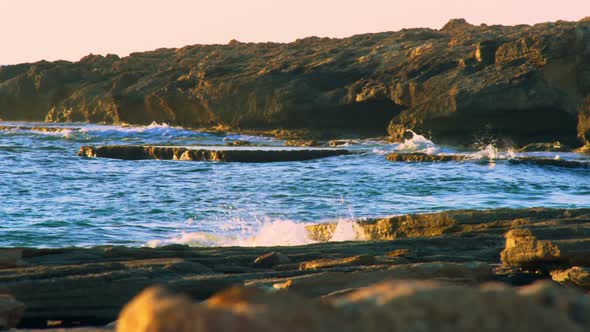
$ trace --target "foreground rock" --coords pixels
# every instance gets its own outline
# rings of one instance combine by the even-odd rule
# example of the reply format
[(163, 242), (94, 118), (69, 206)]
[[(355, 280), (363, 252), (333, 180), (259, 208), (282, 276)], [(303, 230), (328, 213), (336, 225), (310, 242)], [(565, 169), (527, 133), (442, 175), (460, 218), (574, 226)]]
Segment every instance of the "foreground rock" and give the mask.
[(571, 215), (560, 220), (554, 220), (547, 222), (523, 224), (505, 234), (505, 247), (501, 254), (501, 260), (503, 265), (544, 276), (567, 286), (579, 288), (590, 291), (590, 216), (584, 215), (575, 216)]
[[(94, 248), (20, 249), (14, 258), (21, 262), (0, 269), (0, 283), (2, 290), (27, 306), (20, 326), (30, 327), (63, 326), (102, 326), (115, 320), (121, 309), (130, 299), (147, 287), (158, 284), (197, 300), (204, 300), (229, 287), (238, 286), (290, 294), (308, 298), (331, 298), (386, 280), (426, 280), (473, 287), (486, 282), (497, 281), (513, 285), (526, 285), (538, 279), (552, 279), (550, 272), (567, 270), (573, 266), (586, 266), (588, 248), (583, 240), (585, 227), (590, 221), (590, 209), (567, 210), (559, 209), (502, 209), (486, 211), (462, 211), (390, 217), (359, 222), (356, 228), (365, 241), (323, 243), (333, 235), (336, 224), (308, 226), (309, 237), (320, 243), (296, 247), (264, 248), (192, 248), (180, 245), (173, 245), (157, 248), (98, 247)], [(505, 232), (515, 230), (529, 229), (541, 241), (549, 241), (561, 250), (558, 259), (532, 255), (525, 250), (540, 251), (532, 244), (514, 248), (506, 245)], [(506, 248), (511, 254), (502, 254), (506, 267), (500, 267), (500, 253)], [(569, 230), (573, 245), (568, 246), (565, 235)], [(552, 229), (556, 231), (541, 238), (541, 231)]]
[(553, 267), (570, 266), (590, 266), (590, 220), (586, 219), (583, 224), (578, 224), (574, 227), (562, 224), (551, 225), (550, 227), (544, 226), (532, 226), (527, 228), (511, 230), (506, 235), (506, 245), (501, 257), (503, 264), (531, 268), (540, 267), (549, 268)]
[(244, 149), (235, 148), (229, 149), (215, 149), (215, 147), (201, 148), (170, 147), (152, 146), (130, 146), (101, 146), (97, 147), (89, 146), (84, 146), (79, 149), (78, 156), (94, 158), (107, 158), (129, 160), (157, 159), (162, 160), (205, 161), (236, 162), (268, 162), (299, 161), (351, 154), (349, 150), (335, 149), (283, 149), (279, 148), (259, 149), (252, 149), (248, 148)]
[[(402, 282), (389, 281), (331, 296), (319, 301), (285, 293), (275, 294), (243, 288), (232, 288), (217, 294), (204, 303), (198, 304), (181, 295), (175, 295), (160, 288), (152, 288), (145, 291), (126, 306), (118, 319), (117, 332), (164, 331), (193, 332), (220, 331), (404, 331), (413, 332), (446, 331), (555, 331), (580, 332), (590, 328), (590, 321), (580, 314), (590, 309), (590, 298), (583, 294), (560, 289), (553, 285), (543, 283), (515, 290), (498, 285), (478, 287), (455, 286), (441, 283), (408, 281)], [(560, 296), (561, 305), (546, 300), (555, 294)]]
[(20, 321), (23, 314), (25, 310), (25, 305), (22, 303), (16, 300), (10, 295), (4, 294), (0, 294), (0, 329), (11, 328), (15, 328)]
[(566, 270), (556, 270), (551, 272), (551, 276), (553, 280), (562, 284), (574, 286), (587, 290), (590, 289), (590, 267), (583, 267), (575, 266), (571, 268)]
[(590, 141), (590, 50), (587, 46), (590, 39), (590, 21), (511, 26), (487, 25), (475, 26), (465, 22), (452, 21), (442, 29), (405, 29), (401, 31), (358, 35), (342, 39), (309, 37), (290, 43), (242, 43), (235, 40), (226, 45), (197, 45), (132, 54), (127, 57), (90, 55), (77, 62), (55, 61), (0, 67), (0, 118), (8, 120), (65, 121), (148, 124), (154, 121), (194, 128), (205, 127), (223, 127), (238, 130), (302, 130), (328, 137), (349, 133), (374, 136), (388, 133), (394, 140), (401, 141), (407, 128), (430, 136), (435, 142), (469, 145), (479, 138), (491, 139), (502, 138), (521, 146), (531, 143), (559, 141), (574, 148)]

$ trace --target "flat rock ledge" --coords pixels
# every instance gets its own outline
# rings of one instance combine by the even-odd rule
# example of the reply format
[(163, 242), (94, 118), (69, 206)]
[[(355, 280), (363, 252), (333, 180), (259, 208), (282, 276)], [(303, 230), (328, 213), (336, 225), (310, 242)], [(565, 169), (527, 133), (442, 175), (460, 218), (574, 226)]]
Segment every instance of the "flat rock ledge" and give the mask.
[(307, 160), (352, 154), (349, 150), (341, 149), (299, 149), (277, 148), (259, 149), (234, 147), (232, 148), (216, 149), (215, 147), (205, 148), (172, 147), (154, 146), (140, 146), (130, 145), (128, 146), (82, 146), (78, 152), (78, 156), (93, 158), (106, 158), (128, 160), (144, 160), (148, 159), (169, 160), (202, 161), (237, 162), (253, 162), (251, 163), (272, 162), (303, 161)]
[[(491, 160), (481, 159), (475, 159), (472, 157), (465, 155), (452, 155), (436, 154), (414, 153), (391, 153), (386, 156), (386, 159), (392, 162), (461, 162), (465, 161), (478, 162), (485, 162)], [(517, 158), (506, 159), (509, 164), (520, 164), (540, 166), (551, 166), (567, 168), (590, 168), (590, 161), (585, 161), (569, 160), (545, 158), (527, 157), (515, 157)], [(494, 162), (503, 160), (493, 160)]]
[(421, 153), (391, 153), (386, 156), (387, 160), (394, 162), (440, 162), (459, 161), (470, 160), (466, 156), (458, 155), (440, 155)]
[[(341, 242), (324, 242), (333, 234), (336, 224), (308, 226), (309, 234), (319, 243), (294, 247), (255, 247), (195, 248), (182, 245), (171, 245), (155, 248), (132, 248), (112, 246), (50, 249), (18, 248), (0, 249), (0, 288), (5, 296), (5, 312), (0, 299), (0, 323), (3, 318), (7, 327), (14, 327), (16, 319), (21, 318), (18, 328), (61, 328), (101, 326), (83, 331), (112, 331), (115, 327), (105, 325), (117, 320), (116, 331), (360, 331), (432, 331), (474, 331), (480, 326), (495, 326), (485, 331), (590, 331), (590, 319), (581, 313), (590, 311), (590, 298), (586, 293), (590, 284), (590, 209), (535, 209), (468, 210), (389, 217), (358, 222), (356, 228), (363, 241)], [(151, 288), (155, 284), (165, 288)]]

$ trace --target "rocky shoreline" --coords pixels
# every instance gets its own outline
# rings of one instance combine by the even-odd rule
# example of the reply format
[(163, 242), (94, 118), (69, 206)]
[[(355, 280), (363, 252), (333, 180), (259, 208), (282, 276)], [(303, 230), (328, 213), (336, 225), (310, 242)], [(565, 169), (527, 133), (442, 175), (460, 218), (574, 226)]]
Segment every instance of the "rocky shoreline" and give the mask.
[(461, 19), (451, 21), (441, 29), (405, 29), (401, 31), (358, 35), (341, 39), (309, 37), (290, 43), (244, 43), (233, 41), (226, 45), (197, 45), (132, 54), (127, 57), (90, 55), (77, 62), (40, 62), (0, 67), (0, 120), (148, 124), (154, 121), (191, 128), (210, 128), (307, 138), (323, 138), (389, 135), (392, 140), (401, 142), (407, 130), (411, 129), (441, 144), (468, 146), (482, 141), (493, 141), (519, 147), (532, 143), (558, 141), (573, 148), (589, 145), (590, 115), (590, 20), (510, 26), (484, 25), (475, 26)]
[[(299, 247), (257, 247), (193, 248), (182, 245), (171, 245), (155, 248), (104, 247), (45, 249), (24, 248), (0, 249), (0, 283), (4, 297), (0, 297), (0, 323), (10, 327), (20, 320), (20, 328), (104, 326), (117, 320), (117, 331), (181, 331), (236, 331), (240, 328), (262, 331), (282, 330), (291, 331), (363, 330), (422, 331), (466, 331), (478, 327), (485, 331), (513, 330), (517, 328), (529, 331), (582, 331), (590, 328), (590, 322), (583, 313), (590, 309), (590, 298), (585, 294), (590, 288), (590, 209), (503, 209), (483, 211), (456, 211), (391, 217), (361, 221), (355, 226), (357, 242), (325, 242), (335, 231), (336, 223), (308, 226), (309, 237), (318, 243)], [(111, 327), (91, 328), (86, 331), (111, 331)], [(154, 285), (165, 288), (151, 288), (132, 301), (137, 294)], [(452, 304), (443, 299), (453, 296)]]
[[(284, 146), (266, 146), (228, 137), (216, 146), (167, 146), (164, 140), (116, 141), (121, 145), (81, 146), (75, 164), (85, 166), (83, 158), (146, 159), (226, 162), (263, 162), (296, 161), (364, 153), (340, 138), (381, 137), (384, 141), (403, 142), (411, 130), (439, 144), (461, 148), (479, 146), (512, 147), (521, 152), (590, 152), (590, 21), (545, 23), (532, 26), (474, 26), (460, 19), (451, 21), (441, 29), (405, 29), (401, 31), (359, 35), (341, 39), (309, 37), (290, 43), (242, 43), (235, 40), (226, 45), (197, 45), (132, 54), (127, 57), (90, 55), (77, 62), (60, 61), (0, 66), (0, 121), (77, 122), (130, 126), (163, 123), (184, 128), (274, 136), (284, 140)], [(461, 210), (366, 219), (350, 224), (351, 241), (337, 243), (338, 222), (306, 225), (308, 245), (273, 247), (190, 247), (180, 243), (151, 248), (114, 246), (47, 248), (0, 248), (0, 329), (82, 332), (345, 331), (433, 332), (438, 331), (550, 331), (581, 332), (590, 330), (590, 208), (572, 209), (527, 208), (523, 209)], [(586, 158), (550, 159), (533, 155), (481, 159), (465, 154), (390, 153), (386, 156), (370, 154), (394, 163), (439, 162), (493, 162), (569, 168), (583, 176), (590, 163)], [(0, 125), (0, 131), (25, 131), (46, 133), (83, 132), (75, 126), (16, 125)], [(63, 196), (70, 197), (96, 183), (89, 182)], [(73, 160), (72, 144), (59, 152)], [(103, 140), (84, 140), (84, 144), (116, 144)], [(208, 174), (193, 182), (206, 187)], [(15, 150), (7, 159), (17, 159), (21, 150)], [(173, 173), (174, 181), (187, 181)]]

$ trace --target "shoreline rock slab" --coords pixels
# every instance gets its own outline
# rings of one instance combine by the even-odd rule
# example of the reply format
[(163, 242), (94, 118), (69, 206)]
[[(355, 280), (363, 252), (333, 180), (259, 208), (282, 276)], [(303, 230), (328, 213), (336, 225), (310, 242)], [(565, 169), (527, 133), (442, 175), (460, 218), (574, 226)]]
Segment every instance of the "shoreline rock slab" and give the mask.
[[(206, 300), (228, 287), (237, 286), (260, 289), (266, 292), (292, 293), (308, 298), (335, 298), (380, 281), (418, 279), (461, 285), (477, 285), (491, 281), (524, 286), (538, 279), (550, 279), (549, 273), (542, 274), (523, 268), (519, 261), (509, 267), (500, 268), (500, 254), (506, 246), (505, 233), (511, 230), (530, 229), (538, 241), (550, 241), (568, 256), (556, 266), (552, 260), (536, 259), (531, 265), (549, 271), (570, 269), (573, 265), (585, 267), (585, 259), (568, 259), (580, 256), (574, 251), (585, 246), (569, 245), (565, 241), (568, 231), (574, 244), (580, 244), (586, 234), (582, 231), (590, 221), (590, 209), (504, 209), (481, 211), (466, 210), (416, 215), (397, 216), (357, 222), (357, 228), (365, 233), (365, 240), (350, 242), (326, 242), (335, 228), (333, 224), (309, 226), (310, 235), (315, 235), (318, 243), (292, 247), (251, 247), (195, 248), (182, 245), (171, 245), (155, 248), (135, 248), (108, 246), (90, 248), (16, 249), (24, 265), (0, 268), (0, 288), (27, 306), (19, 327), (31, 328), (60, 327), (47, 325), (47, 321), (62, 322), (61, 327), (76, 326), (102, 326), (116, 319), (122, 307), (142, 290), (153, 285), (161, 285), (196, 300)], [(261, 256), (271, 261), (255, 267), (254, 261)], [(300, 270), (301, 265), (312, 268)]]
[(285, 148), (253, 149), (241, 149), (237, 148), (229, 149), (216, 149), (213, 146), (205, 148), (170, 147), (154, 146), (130, 146), (101, 146), (97, 147), (89, 146), (82, 146), (78, 152), (78, 156), (93, 158), (104, 158), (128, 160), (144, 160), (148, 159), (169, 160), (200, 161), (237, 162), (253, 162), (251, 163), (270, 162), (303, 161), (307, 160), (352, 154), (350, 151), (341, 149), (289, 149)]
[[(520, 228), (524, 225), (541, 223), (550, 221), (554, 223), (571, 220), (587, 220), (590, 216), (590, 209), (549, 209), (541, 208), (519, 209), (507, 209), (481, 210), (459, 210), (431, 213), (405, 215), (371, 219), (360, 221), (355, 224), (358, 240), (390, 240), (402, 238), (431, 237), (449, 234), (476, 233), (502, 235), (511, 229)], [(334, 234), (337, 223), (324, 223), (308, 226), (309, 236), (315, 241), (328, 241)]]

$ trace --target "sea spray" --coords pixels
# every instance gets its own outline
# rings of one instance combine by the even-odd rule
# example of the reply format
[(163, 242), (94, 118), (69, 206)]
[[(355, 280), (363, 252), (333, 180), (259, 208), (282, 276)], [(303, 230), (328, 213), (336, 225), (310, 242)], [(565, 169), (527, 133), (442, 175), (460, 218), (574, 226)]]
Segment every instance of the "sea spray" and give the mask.
[(513, 159), (516, 155), (513, 149), (510, 148), (503, 151), (499, 150), (495, 145), (489, 144), (477, 151), (468, 155), (469, 158), (475, 160), (489, 160), (491, 161), (496, 160), (500, 160)]
[(439, 152), (440, 148), (430, 140), (423, 136), (418, 134), (413, 131), (408, 129), (407, 132), (413, 135), (412, 137), (404, 140), (404, 142), (400, 144), (395, 147), (395, 151), (400, 152), (416, 152), (430, 154), (435, 154)]
[[(183, 232), (178, 236), (167, 239), (159, 240), (152, 240), (147, 242), (146, 246), (151, 247), (159, 247), (172, 244), (182, 244), (194, 247), (216, 247), (238, 246), (249, 247), (294, 246), (311, 244), (319, 242), (310, 238), (310, 234), (306, 226), (312, 225), (308, 223), (299, 223), (287, 220), (279, 220), (263, 223), (257, 230), (250, 234), (242, 234), (238, 236), (218, 236), (205, 232)], [(354, 220), (340, 219), (336, 225), (335, 230), (329, 241), (330, 242), (337, 242), (361, 240), (365, 240), (365, 235), (361, 227)]]
[(276, 221), (269, 223), (264, 223), (255, 236), (246, 238), (239, 238), (234, 241), (230, 241), (227, 245), (233, 245), (250, 247), (255, 246), (293, 246), (310, 244), (316, 242), (309, 238), (309, 234), (304, 224), (291, 221)]
[(365, 236), (364, 232), (360, 226), (355, 222), (351, 220), (340, 219), (337, 224), (333, 234), (329, 241), (332, 242), (339, 242), (361, 240), (365, 240)]

